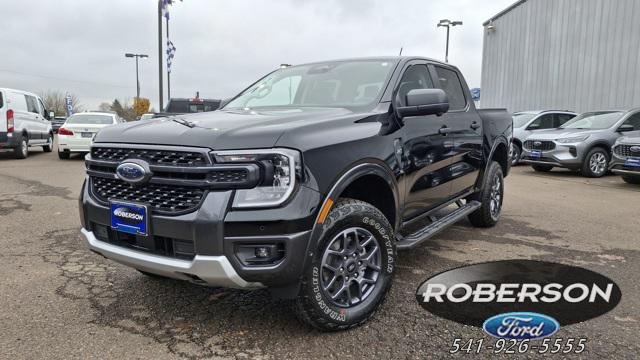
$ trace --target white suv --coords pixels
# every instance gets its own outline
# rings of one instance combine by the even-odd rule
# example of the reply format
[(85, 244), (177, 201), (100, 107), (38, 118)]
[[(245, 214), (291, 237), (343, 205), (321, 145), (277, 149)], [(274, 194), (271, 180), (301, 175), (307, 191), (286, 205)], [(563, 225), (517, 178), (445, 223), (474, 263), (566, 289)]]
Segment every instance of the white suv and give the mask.
[(29, 92), (5, 88), (0, 88), (0, 150), (12, 150), (16, 158), (23, 159), (28, 156), (28, 148), (31, 146), (41, 146), (45, 152), (52, 152), (53, 136), (52, 126), (50, 120), (53, 116), (53, 113), (48, 112), (39, 96)]
[(121, 123), (124, 121), (115, 113), (107, 112), (83, 112), (74, 114), (68, 117), (65, 122), (58, 130), (58, 155), (60, 159), (68, 159), (71, 153), (82, 153), (89, 152), (92, 141), (96, 133), (101, 129), (105, 127)]

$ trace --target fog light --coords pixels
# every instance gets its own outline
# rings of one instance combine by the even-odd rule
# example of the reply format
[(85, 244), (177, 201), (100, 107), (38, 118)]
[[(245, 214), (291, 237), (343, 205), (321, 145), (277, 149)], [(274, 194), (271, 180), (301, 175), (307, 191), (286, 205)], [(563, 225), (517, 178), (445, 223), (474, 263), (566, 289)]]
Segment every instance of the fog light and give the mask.
[(262, 259), (271, 257), (271, 252), (269, 247), (256, 247), (255, 250), (255, 256), (256, 258), (260, 258)]

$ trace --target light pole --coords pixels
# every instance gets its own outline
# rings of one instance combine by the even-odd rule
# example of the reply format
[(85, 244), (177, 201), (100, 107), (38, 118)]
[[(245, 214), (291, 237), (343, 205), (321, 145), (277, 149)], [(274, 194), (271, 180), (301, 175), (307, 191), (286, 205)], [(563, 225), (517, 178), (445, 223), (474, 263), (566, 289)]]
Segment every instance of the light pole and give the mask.
[(450, 27), (457, 26), (457, 25), (461, 25), (464, 23), (461, 21), (453, 21), (446, 19), (442, 19), (437, 25), (437, 27), (446, 27), (446, 45), (445, 62), (448, 62), (449, 43), (449, 39)]
[(130, 58), (134, 58), (135, 56), (136, 64), (136, 82), (137, 94), (136, 98), (140, 98), (140, 89), (139, 76), (139, 72), (138, 59), (141, 58), (148, 58), (148, 55), (144, 54), (139, 54), (127, 53), (126, 52), (125, 57)]

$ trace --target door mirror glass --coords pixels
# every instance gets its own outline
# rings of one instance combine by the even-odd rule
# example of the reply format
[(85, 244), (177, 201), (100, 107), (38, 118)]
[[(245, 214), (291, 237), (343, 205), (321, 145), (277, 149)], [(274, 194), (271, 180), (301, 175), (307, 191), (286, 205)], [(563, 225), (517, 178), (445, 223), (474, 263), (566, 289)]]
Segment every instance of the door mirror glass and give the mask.
[(53, 120), (55, 116), (55, 113), (53, 111), (49, 111), (48, 114), (48, 120)]
[(617, 131), (620, 132), (627, 132), (634, 131), (635, 129), (635, 127), (633, 125), (629, 124), (624, 124), (620, 126)]
[(415, 116), (437, 115), (439, 116), (445, 113), (449, 110), (449, 102), (446, 93), (440, 89), (412, 89), (406, 95), (405, 102), (406, 106), (399, 106), (397, 109), (398, 114), (401, 118)]

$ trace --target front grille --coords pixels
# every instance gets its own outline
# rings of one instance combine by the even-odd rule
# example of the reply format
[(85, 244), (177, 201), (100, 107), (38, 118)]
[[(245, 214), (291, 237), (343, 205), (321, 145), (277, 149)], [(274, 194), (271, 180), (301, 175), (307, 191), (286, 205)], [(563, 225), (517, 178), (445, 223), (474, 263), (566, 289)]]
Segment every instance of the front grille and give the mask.
[(640, 145), (628, 145), (624, 144), (622, 145), (617, 145), (614, 149), (614, 153), (619, 156), (624, 157), (629, 157), (633, 156), (636, 157), (640, 157), (640, 151), (633, 152), (631, 151), (631, 147), (640, 147)]
[(167, 257), (185, 260), (192, 260), (195, 255), (195, 246), (192, 240), (179, 239), (160, 236), (138, 236), (131, 234), (116, 231), (107, 226), (91, 222), (91, 228), (98, 240), (110, 243), (114, 245)]
[(205, 154), (197, 152), (164, 150), (143, 149), (131, 148), (103, 147), (93, 147), (91, 151), (91, 157), (96, 160), (120, 162), (126, 159), (141, 159), (146, 161), (152, 165), (183, 166), (203, 166), (208, 164), (208, 160)]
[(123, 181), (118, 179), (112, 179), (97, 177), (91, 177), (92, 191), (95, 198), (99, 201), (106, 204), (111, 200), (121, 200), (139, 203), (148, 204), (151, 210), (156, 213), (174, 214), (195, 211), (205, 196), (207, 191), (198, 188), (174, 185), (168, 185), (148, 183), (141, 186), (134, 187)]
[(528, 150), (536, 150), (547, 151), (555, 149), (555, 142), (551, 141), (528, 140), (524, 142), (524, 148)]

